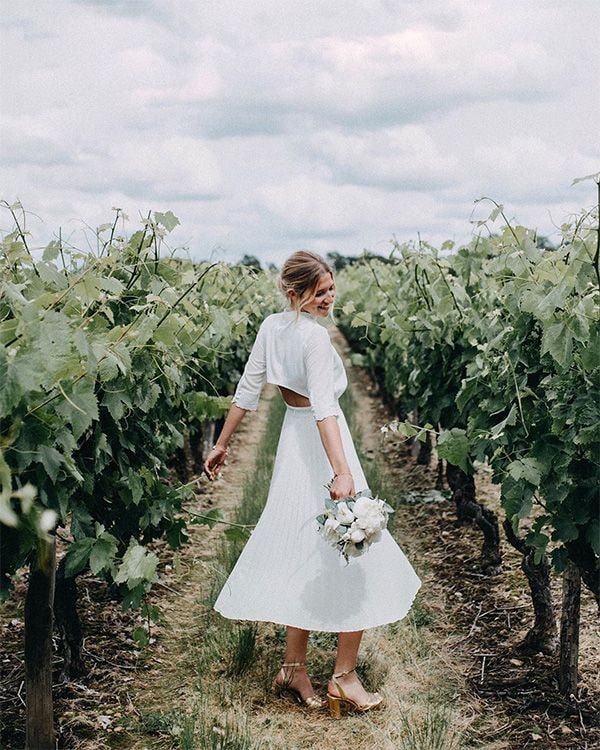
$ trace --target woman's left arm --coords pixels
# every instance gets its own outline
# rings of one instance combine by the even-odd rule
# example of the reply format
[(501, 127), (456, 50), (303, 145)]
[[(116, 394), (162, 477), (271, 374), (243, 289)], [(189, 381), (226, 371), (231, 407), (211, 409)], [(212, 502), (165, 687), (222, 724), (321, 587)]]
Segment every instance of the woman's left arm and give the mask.
[(323, 445), (335, 475), (334, 481), (330, 491), (331, 498), (335, 501), (355, 494), (354, 481), (345, 456), (337, 416), (329, 416), (322, 420), (316, 422)]

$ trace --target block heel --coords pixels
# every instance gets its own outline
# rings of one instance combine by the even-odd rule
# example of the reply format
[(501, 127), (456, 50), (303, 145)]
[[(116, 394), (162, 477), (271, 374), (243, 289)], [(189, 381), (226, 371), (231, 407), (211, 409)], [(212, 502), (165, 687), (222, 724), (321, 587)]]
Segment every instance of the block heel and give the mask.
[(330, 715), (333, 719), (342, 719), (342, 705), (345, 701), (342, 699), (328, 694), (327, 696), (328, 704)]

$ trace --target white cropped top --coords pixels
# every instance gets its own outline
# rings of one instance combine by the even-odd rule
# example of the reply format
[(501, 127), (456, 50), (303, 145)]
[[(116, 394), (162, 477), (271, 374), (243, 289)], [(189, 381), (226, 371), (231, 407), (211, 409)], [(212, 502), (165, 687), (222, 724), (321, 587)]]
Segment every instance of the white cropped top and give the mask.
[(331, 415), (340, 416), (340, 409), (337, 401), (347, 387), (348, 382), (343, 362), (331, 342), (327, 329), (319, 324), (317, 316), (305, 312), (285, 311), (269, 315), (261, 324), (247, 362), (232, 399), (239, 407), (248, 410), (256, 410), (261, 392), (265, 382), (287, 388), (309, 399), (315, 420), (319, 421)]

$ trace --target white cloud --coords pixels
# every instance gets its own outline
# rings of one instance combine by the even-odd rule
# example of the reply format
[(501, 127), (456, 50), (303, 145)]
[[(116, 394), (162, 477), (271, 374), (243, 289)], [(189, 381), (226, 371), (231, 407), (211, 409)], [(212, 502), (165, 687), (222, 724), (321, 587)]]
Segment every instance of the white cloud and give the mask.
[(600, 72), (596, 33), (600, 16), (597, 0), (507, 0), (500, 6), (487, 0), (358, 0), (354, 3), (314, 0), (222, 0), (218, 3), (147, 0), (48, 0), (5, 6), (0, 47), (2, 118), (0, 122), (0, 197), (12, 201), (18, 196), (27, 208), (44, 218), (38, 234), (48, 236), (56, 227), (106, 222), (112, 205), (122, 206), (131, 216), (171, 208), (183, 221), (173, 240), (187, 243), (198, 258), (219, 247), (230, 260), (248, 252), (267, 259), (279, 259), (298, 243), (352, 253), (366, 246), (386, 248), (390, 235), (441, 241), (446, 237), (468, 238), (473, 200), (485, 194), (505, 203), (519, 219), (550, 233), (566, 213), (594, 200), (589, 185), (569, 186), (573, 177), (597, 170), (600, 157), (596, 135), (599, 105), (592, 95), (592, 83)]
[(353, 134), (337, 131), (327, 131), (314, 135), (312, 142), (316, 155), (329, 164), (334, 182), (379, 186), (385, 189), (403, 192), (411, 190), (437, 190), (458, 180), (456, 157), (440, 152), (431, 137), (423, 126), (409, 125), (398, 128)]

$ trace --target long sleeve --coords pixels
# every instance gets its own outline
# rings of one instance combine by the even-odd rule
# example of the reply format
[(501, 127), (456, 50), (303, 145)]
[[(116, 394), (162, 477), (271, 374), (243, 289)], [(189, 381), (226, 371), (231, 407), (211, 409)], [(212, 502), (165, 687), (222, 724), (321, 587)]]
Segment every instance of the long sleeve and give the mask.
[(257, 410), (258, 406), (258, 402), (264, 385), (266, 381), (266, 355), (264, 341), (264, 325), (261, 325), (258, 332), (242, 375), (239, 381), (232, 399), (232, 403), (236, 403), (240, 408), (253, 411)]
[(308, 393), (315, 421), (320, 421), (331, 415), (339, 417), (339, 408), (335, 397), (334, 384), (334, 352), (327, 330), (321, 326), (315, 326), (315, 332), (306, 343), (305, 354)]

